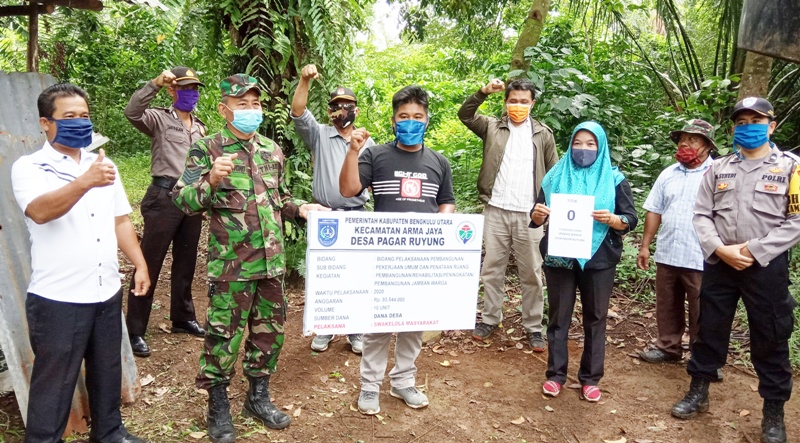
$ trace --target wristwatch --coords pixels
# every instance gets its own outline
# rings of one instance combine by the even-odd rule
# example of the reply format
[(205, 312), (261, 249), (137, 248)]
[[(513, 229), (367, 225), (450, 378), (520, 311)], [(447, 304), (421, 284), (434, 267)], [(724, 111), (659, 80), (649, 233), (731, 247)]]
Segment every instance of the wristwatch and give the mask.
[(625, 223), (626, 227), (629, 227), (630, 225), (628, 217), (624, 215), (618, 215), (619, 219), (624, 223)]

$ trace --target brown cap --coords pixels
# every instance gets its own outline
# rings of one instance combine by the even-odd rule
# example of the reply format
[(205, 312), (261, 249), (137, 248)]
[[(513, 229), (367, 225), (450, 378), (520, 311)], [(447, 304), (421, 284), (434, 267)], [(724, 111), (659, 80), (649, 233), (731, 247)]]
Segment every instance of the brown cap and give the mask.
[(357, 103), (357, 99), (354, 93), (351, 89), (345, 87), (339, 86), (335, 90), (331, 92), (330, 96), (329, 105), (338, 100), (347, 100), (352, 101)]
[(172, 74), (177, 78), (175, 80), (177, 85), (182, 86), (196, 84), (204, 87), (205, 86), (199, 79), (197, 75), (196, 71), (190, 68), (181, 66), (177, 66), (171, 70)]

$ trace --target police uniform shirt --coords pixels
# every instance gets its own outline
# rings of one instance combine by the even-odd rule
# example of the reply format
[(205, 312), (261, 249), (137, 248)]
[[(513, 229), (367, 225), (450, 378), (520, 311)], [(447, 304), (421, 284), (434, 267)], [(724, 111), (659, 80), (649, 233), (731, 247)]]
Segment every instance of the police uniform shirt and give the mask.
[[(118, 171), (113, 185), (92, 188), (63, 216), (43, 224), (38, 224), (26, 217), (31, 243), (32, 275), (28, 292), (56, 301), (74, 303), (98, 303), (108, 300), (118, 292), (121, 286), (118, 261), (115, 217), (129, 214), (131, 210)], [(97, 154), (82, 150), (80, 164), (56, 150), (46, 141), (42, 149), (17, 160), (12, 167), (12, 184), (15, 197), (23, 213), (32, 201), (43, 194), (59, 189), (86, 172), (97, 158)], [(107, 157), (103, 163), (113, 163)]]
[(155, 85), (151, 79), (143, 88), (136, 91), (131, 98), (124, 112), (129, 121), (139, 130), (152, 139), (151, 146), (151, 175), (155, 177), (179, 178), (184, 170), (186, 155), (190, 147), (193, 143), (206, 135), (206, 126), (192, 114), (193, 123), (191, 129), (187, 129), (173, 108), (148, 108), (150, 104), (161, 88)]
[(693, 221), (706, 261), (715, 264), (720, 260), (714, 253), (719, 246), (749, 242), (747, 247), (760, 266), (767, 266), (772, 259), (786, 251), (800, 241), (800, 202), (798, 198), (800, 191), (800, 159), (791, 153), (783, 152), (774, 146), (766, 157), (755, 161), (745, 161), (734, 155), (718, 158), (703, 178), (696, 200)]

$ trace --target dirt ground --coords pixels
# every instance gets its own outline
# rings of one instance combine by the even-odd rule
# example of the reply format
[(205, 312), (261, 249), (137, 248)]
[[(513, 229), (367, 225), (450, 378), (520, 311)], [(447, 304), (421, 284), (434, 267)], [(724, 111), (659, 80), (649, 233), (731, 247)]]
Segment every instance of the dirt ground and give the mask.
[[(547, 354), (533, 354), (527, 346), (515, 307), (519, 291), (509, 279), (509, 301), (503, 327), (488, 344), (473, 341), (468, 331), (447, 331), (439, 341), (426, 344), (418, 360), (417, 386), (428, 394), (431, 406), (415, 411), (388, 395), (388, 379), (381, 390), (381, 415), (368, 417), (356, 412), (359, 389), (359, 359), (340, 336), (327, 351), (318, 354), (309, 350), (310, 337), (302, 337), (303, 294), (301, 285), (290, 285), (286, 342), (270, 387), (275, 404), (294, 417), (291, 427), (281, 431), (270, 431), (239, 415), (247, 388), (239, 361), (235, 380), (229, 392), (239, 441), (246, 442), (560, 442), (577, 443), (600, 442), (695, 442), (760, 442), (761, 400), (755, 390), (758, 383), (751, 370), (731, 363), (724, 368), (725, 382), (711, 386), (711, 411), (690, 421), (675, 420), (668, 414), (673, 403), (681, 398), (690, 383), (683, 364), (648, 364), (630, 356), (651, 342), (656, 330), (651, 306), (643, 306), (619, 294), (613, 300), (607, 338), (606, 373), (600, 384), (604, 399), (595, 405), (579, 399), (575, 376), (582, 346), (578, 313), (574, 319), (570, 345), (570, 383), (555, 400), (541, 394)], [(169, 327), (168, 262), (158, 286), (148, 336), (152, 357), (136, 360), (143, 386), (139, 401), (122, 409), (127, 429), (154, 442), (209, 442), (205, 434), (206, 394), (193, 386), (202, 339), (167, 332)], [(0, 441), (21, 442), (22, 424), (13, 394), (0, 398)], [(796, 398), (787, 404), (786, 421), (790, 438), (800, 439), (800, 404)], [(207, 302), (204, 270), (195, 280), (196, 308), (202, 323)], [(201, 258), (198, 269), (205, 269)]]

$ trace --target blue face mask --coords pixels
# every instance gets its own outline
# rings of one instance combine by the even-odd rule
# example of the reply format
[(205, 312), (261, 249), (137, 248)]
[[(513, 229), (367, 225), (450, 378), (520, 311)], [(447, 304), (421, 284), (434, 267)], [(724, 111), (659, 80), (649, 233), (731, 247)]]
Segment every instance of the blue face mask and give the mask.
[(233, 110), (234, 118), (231, 122), (235, 128), (244, 134), (250, 134), (256, 131), (262, 122), (263, 120), (262, 110), (258, 109), (250, 109), (246, 110)]
[(53, 142), (68, 148), (79, 149), (89, 146), (92, 142), (93, 126), (91, 120), (87, 118), (59, 119), (58, 120), (50, 118), (49, 120), (56, 123), (57, 132)]
[(596, 161), (597, 157), (597, 150), (579, 149), (571, 148), (571, 156), (573, 161), (577, 166), (582, 167), (589, 167)]
[(749, 150), (755, 149), (769, 142), (768, 132), (769, 124), (747, 124), (734, 127), (734, 145)]
[(423, 143), (426, 126), (426, 123), (415, 120), (404, 120), (396, 123), (395, 133), (397, 141), (404, 146), (414, 146)]

